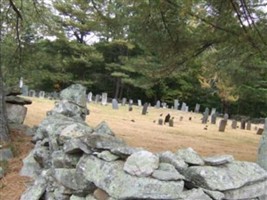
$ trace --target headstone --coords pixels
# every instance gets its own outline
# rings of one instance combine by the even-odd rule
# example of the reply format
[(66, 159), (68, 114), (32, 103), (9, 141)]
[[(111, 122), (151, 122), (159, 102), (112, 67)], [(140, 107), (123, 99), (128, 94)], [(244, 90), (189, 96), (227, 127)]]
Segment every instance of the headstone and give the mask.
[(107, 93), (102, 93), (101, 104), (103, 105), (107, 105), (107, 101), (108, 95)]
[(96, 94), (95, 99), (95, 103), (98, 103), (100, 100), (100, 95), (98, 94)]
[(23, 77), (21, 77), (19, 81), (19, 88), (22, 89), (23, 85)]
[(183, 121), (183, 116), (180, 116), (180, 117), (179, 121)]
[(172, 127), (174, 126), (174, 117), (172, 117), (169, 121), (169, 126)]
[(185, 112), (189, 112), (189, 106), (185, 106)]
[(263, 128), (260, 128), (258, 129), (256, 134), (258, 135), (262, 135), (262, 134), (264, 130)]
[(215, 112), (216, 114), (216, 108), (212, 108), (210, 116), (211, 115), (212, 116)]
[(258, 149), (258, 157), (257, 162), (263, 169), (267, 170), (267, 118), (265, 118), (265, 124), (264, 126), (262, 135), (260, 141)]
[(133, 109), (133, 100), (131, 98), (129, 101), (129, 111), (132, 111)]
[(167, 123), (169, 123), (170, 117), (171, 117), (169, 113), (165, 116), (164, 123), (164, 124)]
[(162, 106), (163, 108), (167, 108), (167, 103), (166, 102), (162, 102)]
[(155, 107), (158, 108), (160, 108), (161, 101), (160, 103), (159, 99), (156, 103)]
[(143, 105), (142, 114), (142, 115), (146, 115), (148, 107), (148, 103), (146, 103)]
[(39, 94), (39, 98), (44, 98), (45, 96), (45, 92), (44, 91), (40, 91)]
[(208, 122), (209, 112), (209, 108), (206, 108), (204, 113), (203, 114), (202, 120), (202, 124), (206, 124)]
[(159, 118), (158, 123), (159, 125), (163, 125), (163, 119), (161, 118)]
[(195, 107), (194, 113), (195, 111), (195, 113), (199, 113), (200, 108), (200, 104), (196, 104)]
[(138, 101), (138, 106), (142, 106), (142, 102), (139, 98)]
[(52, 93), (52, 98), (55, 100), (59, 99), (59, 93), (55, 91)]
[(23, 85), (22, 90), (21, 88), (22, 92), (23, 97), (24, 96), (28, 96), (29, 94), (29, 89), (27, 85)]
[(247, 124), (246, 128), (247, 130), (251, 130), (251, 121), (248, 121)]
[(182, 104), (181, 111), (185, 111), (186, 109), (186, 103), (183, 102)]
[(238, 121), (234, 120), (233, 119), (231, 127), (234, 129), (238, 128), (237, 127), (237, 122)]
[(30, 90), (29, 93), (30, 98), (31, 97), (35, 97), (36, 95), (36, 94), (35, 90)]
[(88, 102), (92, 102), (92, 98), (93, 94), (92, 92), (89, 92), (87, 98)]
[(122, 106), (125, 106), (127, 101), (127, 98), (123, 98), (122, 101)]
[(174, 102), (174, 109), (177, 110), (178, 110), (179, 104), (179, 103), (178, 99), (175, 99)]
[(119, 109), (118, 105), (118, 101), (116, 99), (112, 99), (112, 108), (115, 109)]
[(133, 105), (133, 100), (131, 98), (129, 101), (129, 105)]
[(240, 124), (241, 127), (240, 128), (244, 130), (246, 125), (246, 121), (243, 119), (241, 119), (241, 126)]
[(215, 113), (214, 112), (211, 116), (211, 124), (216, 124), (216, 122), (217, 114)]
[(220, 122), (219, 126), (219, 130), (220, 132), (224, 132), (226, 127), (227, 121), (228, 120), (222, 119)]

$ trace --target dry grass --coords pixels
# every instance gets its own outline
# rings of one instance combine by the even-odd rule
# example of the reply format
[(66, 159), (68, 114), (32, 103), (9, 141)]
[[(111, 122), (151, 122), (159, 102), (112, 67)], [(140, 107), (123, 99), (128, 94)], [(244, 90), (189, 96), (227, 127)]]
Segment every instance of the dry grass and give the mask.
[[(250, 131), (237, 129), (233, 130), (230, 126), (231, 122), (229, 122), (224, 133), (218, 131), (218, 125), (208, 125), (208, 130), (204, 130), (204, 126), (200, 121), (201, 115), (192, 113), (187, 113), (165, 109), (148, 108), (148, 115), (141, 115), (142, 108), (138, 107), (134, 107), (133, 111), (129, 112), (127, 106), (118, 108), (120, 110), (112, 110), (111, 105), (103, 106), (93, 103), (88, 106), (90, 110), (90, 114), (87, 118), (87, 122), (90, 126), (95, 127), (102, 121), (106, 121), (113, 131), (117, 136), (124, 139), (130, 146), (143, 147), (151, 151), (156, 152), (170, 150), (173, 152), (180, 148), (191, 147), (197, 151), (200, 155), (205, 156), (219, 154), (232, 154), (237, 160), (252, 161), (256, 161), (257, 150), (260, 136), (256, 135), (256, 131)], [(8, 173), (0, 182), (0, 200), (18, 200), (21, 194), (25, 190), (25, 186), (29, 180), (28, 178), (19, 176), (19, 171), (22, 165), (22, 160), (28, 153), (33, 146), (30, 142), (30, 138), (20, 133), (12, 133), (12, 138), (18, 153), (17, 157), (8, 162)], [(51, 110), (54, 106), (54, 102), (49, 100), (32, 98), (33, 104), (29, 105), (27, 116), (25, 120), (25, 124), (31, 126), (37, 125), (46, 117), (46, 111)], [(170, 127), (166, 125), (160, 126), (152, 121), (157, 120), (162, 112), (164, 117), (168, 112), (175, 118), (174, 127)], [(183, 116), (183, 122), (179, 121), (180, 116)], [(189, 122), (189, 117), (193, 118)]]

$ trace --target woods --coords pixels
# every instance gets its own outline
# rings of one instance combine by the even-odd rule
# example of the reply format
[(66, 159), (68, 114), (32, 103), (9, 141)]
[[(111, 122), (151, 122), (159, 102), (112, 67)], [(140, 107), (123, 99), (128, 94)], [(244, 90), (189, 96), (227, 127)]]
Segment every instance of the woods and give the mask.
[(28, 1), (13, 0), (1, 2), (1, 67), (5, 86), (17, 85), (21, 76), (25, 83), (32, 89), (50, 92), (64, 88), (72, 83), (80, 83), (86, 86), (87, 90), (96, 93), (107, 92), (108, 96), (120, 99), (124, 97), (136, 99), (141, 99), (154, 103), (159, 100), (172, 104), (174, 99), (187, 102), (192, 108), (197, 102), (205, 106), (214, 107), (222, 113), (226, 112), (230, 114), (247, 115), (251, 117), (267, 117), (267, 55), (266, 20), (265, 1), (257, 0), (228, 0), (224, 1), (206, 0), (191, 0), (187, 1), (173, 0), (91, 0), (85, 1), (73, 0), (47, 1)]

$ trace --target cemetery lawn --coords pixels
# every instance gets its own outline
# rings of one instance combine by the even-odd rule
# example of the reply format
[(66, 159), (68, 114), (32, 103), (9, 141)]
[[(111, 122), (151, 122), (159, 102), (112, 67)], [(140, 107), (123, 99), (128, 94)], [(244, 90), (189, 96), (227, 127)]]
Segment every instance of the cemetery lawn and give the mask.
[[(90, 127), (95, 127), (102, 121), (106, 121), (117, 137), (124, 139), (130, 146), (138, 147), (142, 147), (150, 151), (155, 152), (165, 151), (169, 150), (174, 152), (181, 148), (191, 147), (203, 156), (222, 154), (230, 154), (234, 156), (236, 160), (251, 161), (255, 162), (257, 158), (257, 151), (259, 140), (261, 136), (257, 135), (254, 129), (255, 125), (253, 123), (251, 131), (237, 129), (233, 130), (231, 127), (231, 121), (229, 121), (225, 132), (218, 132), (219, 119), (217, 119), (217, 125), (208, 124), (208, 129), (204, 130), (205, 125), (201, 124), (201, 114), (188, 113), (166, 109), (157, 109), (149, 106), (147, 115), (141, 115), (142, 107), (133, 106), (133, 112), (128, 112), (128, 106), (122, 107), (121, 105), (118, 110), (113, 110), (110, 104), (106, 106), (102, 106), (98, 104), (91, 103), (88, 107), (91, 113), (86, 120)], [(22, 166), (22, 161), (28, 154), (34, 145), (30, 142), (31, 138), (19, 132), (11, 132), (13, 142), (11, 147), (15, 153), (15, 158), (11, 159), (6, 165), (7, 169), (7, 174), (0, 181), (0, 199), (11, 200), (19, 200), (21, 195), (25, 190), (30, 178), (20, 176), (19, 172)], [(46, 116), (46, 112), (50, 110), (54, 107), (54, 102), (46, 99), (30, 98), (34, 103), (27, 106), (28, 112), (24, 124), (31, 127), (40, 123)], [(167, 125), (160, 126), (156, 123), (160, 115), (167, 116), (168, 112), (174, 119), (174, 128)], [(183, 116), (183, 121), (179, 122), (180, 116)], [(189, 121), (189, 117), (192, 117), (192, 121)]]

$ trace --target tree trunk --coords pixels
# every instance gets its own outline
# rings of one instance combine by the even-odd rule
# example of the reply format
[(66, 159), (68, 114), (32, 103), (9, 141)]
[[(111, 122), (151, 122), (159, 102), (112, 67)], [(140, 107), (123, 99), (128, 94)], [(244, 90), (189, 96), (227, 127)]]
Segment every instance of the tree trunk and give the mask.
[(5, 96), (3, 80), (1, 66), (0, 64), (0, 142), (9, 142), (10, 140), (9, 130), (8, 126), (6, 110), (5, 101)]
[(118, 78), (116, 80), (116, 85), (115, 94), (114, 98), (117, 99), (118, 99), (120, 88), (121, 84), (121, 80), (122, 79)]

